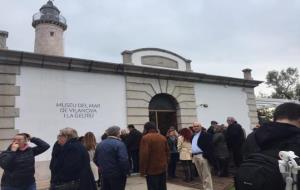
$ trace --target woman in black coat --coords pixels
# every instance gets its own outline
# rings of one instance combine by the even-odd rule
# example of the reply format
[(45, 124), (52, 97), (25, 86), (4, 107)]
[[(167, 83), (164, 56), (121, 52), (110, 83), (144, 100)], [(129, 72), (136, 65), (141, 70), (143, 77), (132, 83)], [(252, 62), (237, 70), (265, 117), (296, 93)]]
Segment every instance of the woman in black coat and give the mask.
[[(46, 151), (50, 146), (45, 142), (38, 138), (32, 137), (25, 133), (21, 133), (16, 135), (13, 139), (12, 143), (7, 150), (2, 152), (0, 155), (0, 166), (4, 169), (4, 173), (1, 180), (1, 187), (0, 189), (5, 190), (15, 189), (34, 190), (36, 189), (36, 185), (34, 176), (35, 170), (35, 156), (36, 156)], [(38, 146), (32, 147), (28, 146), (29, 141), (37, 145)]]
[(70, 128), (66, 128), (61, 130), (58, 136), (58, 140), (55, 144), (53, 148), (52, 157), (50, 165), (51, 175), (51, 190), (96, 190), (96, 186), (93, 174), (90, 165), (90, 161), (88, 153), (84, 146), (79, 142), (76, 130)]

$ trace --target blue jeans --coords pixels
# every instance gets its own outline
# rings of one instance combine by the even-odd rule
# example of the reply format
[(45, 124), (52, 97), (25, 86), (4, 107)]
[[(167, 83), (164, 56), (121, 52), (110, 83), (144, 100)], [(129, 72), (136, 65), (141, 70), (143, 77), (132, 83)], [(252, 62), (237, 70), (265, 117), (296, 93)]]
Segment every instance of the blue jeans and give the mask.
[(1, 186), (1, 190), (36, 190), (36, 183), (33, 184), (26, 187), (19, 188), (17, 187), (5, 186)]

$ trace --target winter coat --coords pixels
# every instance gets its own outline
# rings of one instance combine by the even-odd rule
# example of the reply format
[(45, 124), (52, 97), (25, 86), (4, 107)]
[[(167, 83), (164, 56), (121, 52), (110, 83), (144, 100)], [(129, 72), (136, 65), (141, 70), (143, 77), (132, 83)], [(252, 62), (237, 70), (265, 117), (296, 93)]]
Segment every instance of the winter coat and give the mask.
[(255, 152), (269, 150), (274, 150), (274, 156), (278, 157), (279, 151), (294, 151), (296, 155), (300, 156), (300, 129), (295, 126), (289, 124), (274, 122), (264, 124), (250, 135), (247, 138), (244, 149), (246, 155), (248, 155)]
[(5, 151), (0, 154), (0, 165), (4, 170), (4, 172), (1, 181), (1, 186), (6, 186), (18, 188), (24, 188), (32, 185), (35, 181), (34, 175), (35, 171), (35, 159), (34, 157), (46, 151), (50, 146), (45, 142), (38, 138), (32, 138), (29, 140), (38, 146), (32, 148), (30, 147), (23, 151), (18, 150), (13, 152), (10, 147)]
[(167, 140), (169, 148), (169, 153), (174, 154), (178, 154), (177, 145), (177, 137), (167, 137)]
[(241, 126), (241, 125), (236, 122), (232, 124), (228, 126), (228, 127), (225, 134), (226, 134), (226, 140), (228, 147), (230, 150), (235, 149), (240, 149), (242, 147), (245, 140), (245, 135), (244, 131)]
[(192, 160), (192, 146), (191, 142), (185, 141), (184, 142), (184, 138), (183, 136), (179, 136), (178, 138), (178, 142), (177, 146), (179, 154), (179, 159), (182, 160)]
[[(284, 123), (274, 122), (264, 124), (259, 128), (249, 135), (246, 140), (244, 150), (244, 157), (246, 157), (250, 154), (257, 152), (261, 152), (268, 155), (273, 157), (279, 159), (279, 151), (292, 151), (298, 156), (300, 156), (300, 128), (296, 127), (296, 126)], [(300, 181), (300, 175), (298, 175), (298, 181)], [(298, 189), (300, 189), (300, 183), (298, 183)]]
[(124, 143), (119, 139), (110, 136), (97, 145), (95, 155), (95, 161), (96, 165), (100, 168), (103, 177), (110, 178), (122, 177), (126, 176), (129, 172), (129, 166), (128, 155), (126, 147)]
[[(216, 164), (215, 163), (215, 160), (213, 147), (212, 140), (212, 135), (203, 131), (200, 134), (199, 139), (198, 137), (197, 143), (198, 147), (203, 151), (203, 157), (208, 160), (208, 162), (212, 165)], [(195, 135), (192, 137), (195, 138)]]
[(95, 151), (96, 150), (92, 149), (88, 151), (89, 156), (90, 160), (90, 164), (92, 171), (92, 172), (94, 176), (95, 181), (97, 181), (99, 179), (98, 168), (96, 164), (95, 164), (93, 160), (94, 160), (95, 152)]
[(168, 145), (167, 140), (165, 137), (160, 134), (156, 132), (149, 132), (143, 136), (140, 145), (140, 150), (139, 154), (140, 162), (139, 161), (140, 167), (140, 172), (143, 176), (144, 174), (151, 175), (156, 175), (161, 174), (166, 171), (168, 163), (169, 153), (169, 149)]
[(127, 144), (128, 151), (135, 151), (139, 150), (140, 142), (142, 137), (142, 133), (136, 129), (132, 129), (129, 133), (128, 135), (126, 144)]
[(80, 190), (96, 190), (96, 186), (95, 181), (90, 165), (90, 160), (89, 155), (85, 147), (75, 138), (69, 140), (62, 146), (56, 142), (53, 148), (52, 157), (50, 164), (51, 176), (51, 185), (57, 185), (65, 183), (72, 181), (80, 180)]
[(223, 133), (222, 132), (218, 132), (213, 135), (213, 136), (214, 156), (215, 154), (216, 158), (227, 158), (229, 157), (229, 153), (225, 137)]

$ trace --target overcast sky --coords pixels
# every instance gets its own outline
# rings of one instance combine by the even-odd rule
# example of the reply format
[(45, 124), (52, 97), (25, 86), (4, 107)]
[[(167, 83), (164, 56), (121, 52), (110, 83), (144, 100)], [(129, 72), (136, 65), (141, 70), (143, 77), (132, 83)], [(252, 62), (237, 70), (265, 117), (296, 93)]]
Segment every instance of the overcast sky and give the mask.
[[(278, 70), (290, 67), (300, 67), (300, 0), (295, 0), (55, 0), (54, 4), (60, 9), (62, 14), (67, 20), (68, 28), (65, 34), (65, 56), (121, 63), (122, 58), (120, 54), (124, 49), (131, 50), (146, 47), (155, 47), (170, 50), (192, 61), (192, 68), (195, 72), (243, 78), (242, 69), (247, 68), (252, 69), (254, 79), (265, 80), (266, 72), (274, 69)], [(32, 52), (34, 45), (34, 30), (31, 25), (33, 14), (39, 11), (40, 7), (48, 1), (45, 0), (1, 0), (0, 23), (0, 30), (5, 30), (9, 32), (9, 37), (7, 43), (9, 49)], [(263, 86), (255, 90), (261, 92)]]

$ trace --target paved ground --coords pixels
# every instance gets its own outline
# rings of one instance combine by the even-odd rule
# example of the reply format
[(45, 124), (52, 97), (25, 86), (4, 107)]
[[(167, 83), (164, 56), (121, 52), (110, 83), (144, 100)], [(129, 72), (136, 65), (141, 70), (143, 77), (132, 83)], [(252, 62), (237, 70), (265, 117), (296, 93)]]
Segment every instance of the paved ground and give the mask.
[[(233, 185), (233, 179), (232, 177), (222, 178), (214, 176), (213, 177), (213, 186), (214, 190), (229, 190)], [(184, 182), (181, 178), (177, 178), (177, 179), (168, 180), (168, 183), (173, 184), (175, 184), (180, 186), (189, 187), (195, 189), (202, 189), (202, 184), (199, 178), (198, 178), (191, 182)]]
[[(177, 179), (168, 180), (167, 187), (168, 189), (173, 190), (190, 190), (203, 189), (200, 187), (202, 187), (201, 183), (199, 179), (196, 179), (195, 181), (187, 183), (182, 180), (181, 178), (177, 178)], [(146, 179), (138, 176), (133, 176), (135, 177), (129, 177), (127, 181), (126, 188), (126, 190), (147, 190), (146, 185)], [(224, 178), (214, 177), (213, 181), (214, 183), (214, 190), (229, 190), (232, 186), (233, 182), (232, 178)], [(49, 181), (42, 181), (38, 182), (38, 189), (43, 190), (44, 190), (48, 189), (49, 183)]]
[[(183, 179), (183, 169), (182, 167), (179, 163), (176, 170), (176, 174), (178, 177), (174, 179), (168, 179), (167, 182), (167, 186), (169, 190), (191, 190), (202, 189), (202, 186), (201, 181), (199, 177), (195, 178), (196, 179), (191, 182), (184, 182)], [(127, 178), (126, 190), (146, 190), (146, 179), (138, 176), (132, 176)], [(233, 185), (233, 178), (231, 177), (225, 177), (227, 178), (221, 177), (213, 176), (213, 184), (214, 190), (230, 190)], [(49, 185), (49, 181), (47, 180), (45, 181), (40, 181), (37, 183), (38, 187), (38, 189), (43, 190), (44, 190), (48, 189)], [(233, 171), (230, 171), (231, 175), (233, 174)]]
[[(126, 190), (147, 190), (146, 183), (145, 179), (141, 177), (131, 177), (127, 179), (129, 180), (128, 181), (126, 186)], [(173, 190), (195, 190), (195, 188), (187, 187), (181, 185), (170, 183), (168, 183), (167, 186), (168, 189)]]

